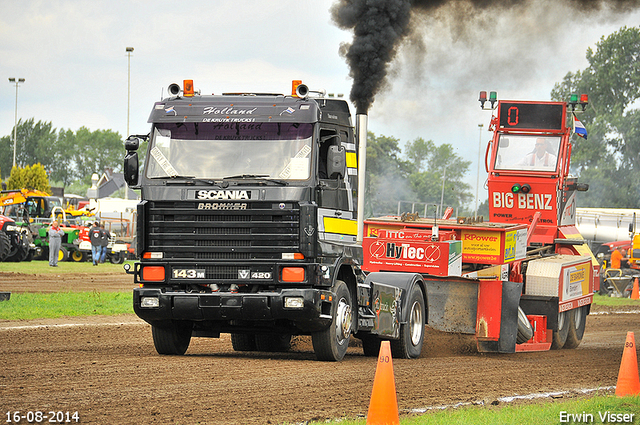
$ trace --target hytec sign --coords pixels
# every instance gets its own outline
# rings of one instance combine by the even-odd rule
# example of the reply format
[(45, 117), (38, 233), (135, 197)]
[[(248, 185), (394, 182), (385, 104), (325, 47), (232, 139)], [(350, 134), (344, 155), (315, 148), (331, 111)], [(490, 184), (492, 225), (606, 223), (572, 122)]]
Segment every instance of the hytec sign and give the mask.
[(431, 232), (391, 231), (381, 229), (378, 233), (379, 237), (364, 237), (363, 246), (367, 271), (410, 271), (435, 275), (446, 276), (452, 275), (460, 276), (462, 261), (462, 243), (458, 240), (435, 242), (430, 241), (431, 237)]

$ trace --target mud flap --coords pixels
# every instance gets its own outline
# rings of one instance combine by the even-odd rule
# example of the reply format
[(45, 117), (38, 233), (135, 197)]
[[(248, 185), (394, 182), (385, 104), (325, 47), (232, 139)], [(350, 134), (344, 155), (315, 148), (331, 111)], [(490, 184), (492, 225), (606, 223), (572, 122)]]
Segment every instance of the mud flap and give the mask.
[(433, 278), (425, 277), (427, 297), (427, 322), (428, 326), (439, 331), (475, 334), (478, 299), (478, 281), (455, 278)]
[(518, 309), (522, 288), (522, 283), (494, 280), (480, 281), (478, 296), (478, 309), (476, 329), (476, 335), (478, 350), (484, 352), (515, 353), (518, 322)]

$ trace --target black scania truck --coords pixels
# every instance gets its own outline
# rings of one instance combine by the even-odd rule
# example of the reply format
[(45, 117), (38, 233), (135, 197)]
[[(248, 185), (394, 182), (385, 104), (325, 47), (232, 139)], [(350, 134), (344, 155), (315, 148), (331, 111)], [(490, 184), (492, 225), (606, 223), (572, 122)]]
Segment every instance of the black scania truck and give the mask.
[[(356, 136), (347, 101), (310, 92), (306, 86), (294, 82), (292, 95), (245, 93), (202, 95), (193, 90), (193, 82), (186, 79), (182, 87), (176, 84), (169, 86), (170, 97), (154, 104), (150, 117), (151, 132), (143, 136), (130, 136), (125, 142), (124, 174), (129, 185), (142, 191), (137, 213), (137, 251), (140, 261), (126, 268), (139, 286), (134, 291), (134, 311), (151, 325), (154, 345), (159, 354), (184, 354), (192, 337), (219, 337), (221, 333), (230, 333), (233, 347), (237, 351), (284, 351), (290, 348), (293, 335), (311, 335), (317, 359), (336, 362), (344, 358), (351, 335), (361, 339), (365, 355), (377, 356), (381, 339), (390, 339), (394, 357), (412, 358), (421, 355), (425, 322), (425, 287), (421, 275), (409, 273), (373, 273), (367, 276), (361, 269), (363, 248), (358, 241), (358, 139), (366, 136), (366, 115), (355, 117), (361, 124)], [(149, 141), (144, 166), (140, 173), (137, 149), (143, 141)]]

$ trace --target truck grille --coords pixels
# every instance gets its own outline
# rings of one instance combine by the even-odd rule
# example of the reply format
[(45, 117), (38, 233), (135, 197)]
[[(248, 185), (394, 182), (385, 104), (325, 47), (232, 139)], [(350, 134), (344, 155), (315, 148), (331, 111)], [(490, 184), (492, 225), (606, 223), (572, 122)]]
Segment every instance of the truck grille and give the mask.
[[(213, 260), (222, 261), (247, 260), (273, 260), (282, 258), (282, 253), (299, 252), (299, 227), (300, 215), (299, 204), (287, 203), (281, 208), (282, 204), (270, 202), (247, 202), (244, 210), (199, 210), (195, 201), (152, 201), (147, 204), (147, 213), (149, 218), (146, 238), (150, 251), (163, 251), (163, 257), (167, 259)], [(231, 275), (238, 275), (234, 268), (227, 273)]]

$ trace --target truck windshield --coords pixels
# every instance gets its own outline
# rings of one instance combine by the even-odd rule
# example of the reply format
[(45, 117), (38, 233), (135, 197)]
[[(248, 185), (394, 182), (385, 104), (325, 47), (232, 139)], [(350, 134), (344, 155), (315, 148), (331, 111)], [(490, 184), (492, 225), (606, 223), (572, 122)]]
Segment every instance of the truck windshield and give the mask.
[(513, 135), (501, 134), (499, 139), (497, 153), (495, 160), (494, 169), (499, 170), (520, 170), (543, 171), (555, 171), (558, 161), (557, 155), (560, 142), (560, 136)]
[(310, 178), (310, 171), (313, 125), (307, 123), (159, 123), (154, 126), (150, 143), (150, 147), (146, 174), (148, 178), (187, 177), (215, 179), (238, 175), (254, 175), (283, 180), (302, 180)]

